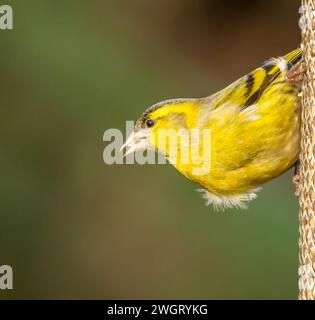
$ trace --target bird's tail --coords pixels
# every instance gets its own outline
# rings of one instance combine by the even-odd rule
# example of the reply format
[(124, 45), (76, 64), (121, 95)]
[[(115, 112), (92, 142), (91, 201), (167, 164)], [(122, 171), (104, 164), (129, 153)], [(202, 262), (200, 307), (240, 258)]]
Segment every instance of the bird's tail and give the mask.
[(288, 68), (289, 69), (300, 61), (302, 57), (302, 52), (301, 48), (298, 48), (293, 51), (287, 54), (283, 57), (284, 59), (288, 64), (289, 65)]
[(271, 84), (276, 80), (285, 80), (290, 69), (297, 65), (300, 60), (301, 62), (302, 56), (302, 51), (299, 47), (293, 51), (279, 58), (273, 58), (267, 61), (263, 64), (261, 68), (265, 71), (265, 77), (261, 85), (261, 90), (263, 90)]
[(280, 77), (284, 77), (288, 71), (300, 61), (302, 57), (302, 52), (300, 48), (298, 48), (293, 51), (279, 58), (273, 58), (265, 62), (262, 66), (266, 73), (266, 80), (272, 81), (280, 76)]

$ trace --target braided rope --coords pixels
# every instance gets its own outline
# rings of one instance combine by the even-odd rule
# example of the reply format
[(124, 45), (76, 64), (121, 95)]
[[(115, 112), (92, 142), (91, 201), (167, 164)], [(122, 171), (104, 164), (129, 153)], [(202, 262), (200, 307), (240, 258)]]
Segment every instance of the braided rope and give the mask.
[(301, 17), (299, 22), (302, 32), (302, 44), (303, 56), (306, 67), (306, 72), (303, 77), (302, 92), (301, 139), (301, 151), (300, 155), (301, 167), (301, 179), (299, 205), (300, 205), (299, 216), (299, 232), (300, 234), (299, 241), (299, 300), (315, 300), (315, 0), (302, 0), (302, 5), (300, 9)]

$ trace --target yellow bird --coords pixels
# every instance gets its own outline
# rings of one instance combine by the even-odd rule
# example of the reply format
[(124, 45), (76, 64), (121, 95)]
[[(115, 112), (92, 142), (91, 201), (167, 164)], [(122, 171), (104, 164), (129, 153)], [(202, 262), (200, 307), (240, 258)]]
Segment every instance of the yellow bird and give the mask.
[[(256, 193), (262, 184), (280, 175), (293, 166), (298, 162), (300, 134), (300, 103), (298, 82), (294, 80), (296, 69), (301, 60), (301, 49), (296, 50), (282, 57), (270, 59), (261, 66), (233, 83), (224, 89), (205, 98), (173, 99), (158, 103), (148, 108), (137, 121), (133, 132), (125, 144), (129, 148), (129, 152), (151, 148), (165, 155), (179, 172), (202, 187), (204, 197), (208, 204), (212, 204), (216, 208), (223, 209), (232, 207), (243, 208), (247, 207), (246, 203), (256, 197)], [(203, 165), (194, 161), (196, 153), (203, 155), (208, 154), (210, 170), (196, 170)], [(174, 136), (181, 131), (189, 133), (183, 143), (175, 142), (176, 148), (172, 147), (170, 141), (174, 141)], [(205, 137), (204, 132), (210, 132), (210, 140)]]

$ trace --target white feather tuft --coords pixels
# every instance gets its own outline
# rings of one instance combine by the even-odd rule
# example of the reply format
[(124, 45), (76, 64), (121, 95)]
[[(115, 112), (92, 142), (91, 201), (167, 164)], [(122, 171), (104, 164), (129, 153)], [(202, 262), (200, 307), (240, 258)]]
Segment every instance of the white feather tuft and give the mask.
[(284, 58), (280, 57), (281, 58), (275, 58), (271, 59), (274, 64), (278, 66), (280, 70), (284, 71), (288, 71), (287, 70), (288, 65), (286, 60)]
[(202, 194), (202, 198), (206, 200), (206, 204), (207, 206), (211, 204), (217, 212), (218, 211), (220, 210), (223, 211), (226, 209), (232, 208), (243, 209), (247, 209), (248, 207), (247, 201), (248, 202), (256, 198), (257, 198), (257, 196), (256, 192), (261, 191), (261, 187), (256, 189), (251, 190), (248, 192), (243, 194), (233, 195), (221, 195), (212, 193), (205, 189), (198, 189), (197, 191), (201, 192)]

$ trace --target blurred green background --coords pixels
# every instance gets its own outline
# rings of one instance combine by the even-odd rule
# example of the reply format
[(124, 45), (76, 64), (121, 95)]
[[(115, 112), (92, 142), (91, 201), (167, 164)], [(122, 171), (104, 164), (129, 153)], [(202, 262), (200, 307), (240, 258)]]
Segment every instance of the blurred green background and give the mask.
[(0, 210), (0, 264), (10, 264), (14, 270), (14, 291), (0, 291), (0, 299), (53, 299), (139, 299), (293, 299), (297, 298), (298, 236), (297, 202), (291, 184), (292, 172), (266, 185), (247, 211), (231, 210), (217, 214), (201, 200), (195, 186), (169, 165), (118, 165), (108, 166), (103, 163), (103, 132), (109, 128), (125, 129), (125, 120), (134, 120), (150, 105), (163, 99), (177, 97), (199, 97), (209, 95), (257, 66), (269, 57), (284, 54), (299, 45), (298, 10), (301, 1), (273, 0), (224, 1), (220, 0), (143, 0), (69, 1), (44, 0), (7, 1), (14, 9), (14, 31), (0, 31), (1, 47), (0, 55), (1, 113), (0, 157), (1, 175)]

